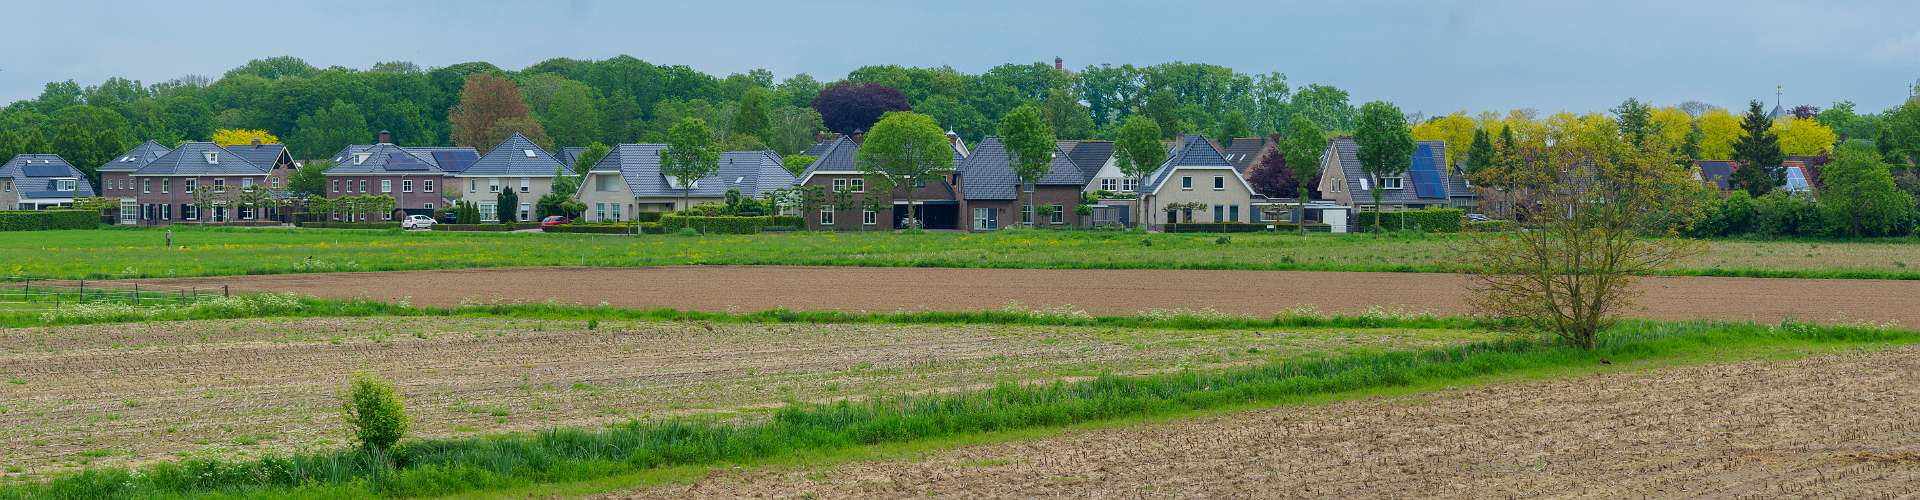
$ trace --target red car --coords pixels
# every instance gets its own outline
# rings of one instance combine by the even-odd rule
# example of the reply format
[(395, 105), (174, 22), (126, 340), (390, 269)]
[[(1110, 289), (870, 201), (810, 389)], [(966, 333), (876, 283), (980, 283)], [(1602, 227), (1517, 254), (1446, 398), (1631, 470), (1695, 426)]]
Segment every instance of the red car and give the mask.
[(540, 225), (543, 227), (569, 224), (573, 221), (565, 216), (549, 216), (541, 220)]

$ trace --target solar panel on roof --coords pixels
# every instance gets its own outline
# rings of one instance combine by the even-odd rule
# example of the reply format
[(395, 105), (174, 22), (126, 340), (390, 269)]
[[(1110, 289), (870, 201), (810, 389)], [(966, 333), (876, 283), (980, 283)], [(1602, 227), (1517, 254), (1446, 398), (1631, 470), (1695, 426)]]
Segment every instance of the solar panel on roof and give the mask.
[(1443, 198), (1447, 197), (1444, 186), (1441, 182), (1438, 166), (1441, 162), (1437, 160), (1432, 146), (1428, 144), (1418, 144), (1409, 171), (1411, 175), (1417, 198)]
[(23, 165), (24, 174), (28, 177), (73, 177), (72, 173), (66, 168), (62, 166), (43, 164), (35, 165)]
[(435, 151), (431, 154), (442, 170), (450, 172), (463, 172), (478, 160), (478, 155), (470, 151)]

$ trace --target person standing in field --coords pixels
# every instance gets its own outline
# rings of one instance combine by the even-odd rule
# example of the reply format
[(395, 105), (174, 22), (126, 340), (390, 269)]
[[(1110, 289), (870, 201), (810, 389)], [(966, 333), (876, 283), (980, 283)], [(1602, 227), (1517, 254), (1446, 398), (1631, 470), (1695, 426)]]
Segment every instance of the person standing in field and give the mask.
[(165, 246), (168, 248), (172, 248), (172, 234), (170, 229), (165, 230)]

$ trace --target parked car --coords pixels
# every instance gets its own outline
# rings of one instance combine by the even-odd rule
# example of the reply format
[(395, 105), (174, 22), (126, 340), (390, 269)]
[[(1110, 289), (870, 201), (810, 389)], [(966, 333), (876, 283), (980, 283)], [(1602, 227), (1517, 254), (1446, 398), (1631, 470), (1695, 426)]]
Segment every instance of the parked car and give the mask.
[(569, 224), (573, 221), (565, 216), (559, 216), (549, 216), (541, 220), (540, 225), (543, 227)]
[(1466, 215), (1468, 221), (1473, 222), (1485, 222), (1491, 220), (1489, 216), (1482, 214), (1474, 213), (1470, 213)]
[(433, 218), (425, 215), (408, 215), (402, 221), (400, 226), (404, 229), (413, 229), (430, 230), (433, 225), (437, 223)]

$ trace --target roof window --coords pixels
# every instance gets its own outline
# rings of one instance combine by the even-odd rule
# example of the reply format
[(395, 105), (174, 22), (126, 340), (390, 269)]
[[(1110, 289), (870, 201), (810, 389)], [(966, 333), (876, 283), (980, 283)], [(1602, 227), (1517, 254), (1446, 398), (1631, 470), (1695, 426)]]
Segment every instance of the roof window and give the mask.
[(533, 149), (524, 149), (523, 152), (527, 158), (536, 158), (536, 155)]
[(206, 163), (211, 164), (219, 164), (219, 153), (211, 151), (203, 152)]

